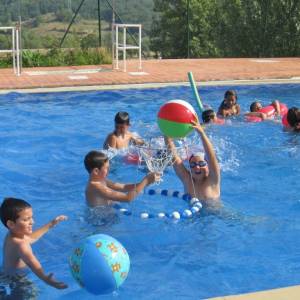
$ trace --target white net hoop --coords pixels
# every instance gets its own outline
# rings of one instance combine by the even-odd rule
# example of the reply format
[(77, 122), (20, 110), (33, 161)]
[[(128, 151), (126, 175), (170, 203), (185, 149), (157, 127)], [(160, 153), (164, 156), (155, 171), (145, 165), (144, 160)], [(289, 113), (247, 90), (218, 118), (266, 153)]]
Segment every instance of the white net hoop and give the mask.
[(136, 146), (140, 160), (145, 162), (148, 169), (151, 172), (159, 173), (162, 178), (164, 171), (167, 166), (172, 164), (173, 155), (172, 151), (167, 148), (162, 137), (157, 138), (153, 138), (146, 141), (144, 145), (140, 146)]

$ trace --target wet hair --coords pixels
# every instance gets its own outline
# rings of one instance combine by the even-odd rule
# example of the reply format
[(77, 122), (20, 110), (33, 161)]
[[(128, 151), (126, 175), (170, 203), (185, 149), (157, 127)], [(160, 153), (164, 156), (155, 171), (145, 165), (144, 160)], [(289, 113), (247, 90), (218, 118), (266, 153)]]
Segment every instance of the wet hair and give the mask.
[(291, 127), (295, 127), (299, 122), (300, 124), (300, 109), (296, 107), (291, 107), (288, 111), (287, 116), (287, 120), (289, 124)]
[(104, 153), (100, 151), (92, 150), (85, 156), (84, 163), (86, 169), (89, 173), (93, 172), (91, 171), (96, 168), (101, 169), (105, 163), (109, 160), (107, 155)]
[(224, 95), (224, 99), (226, 99), (230, 96), (235, 96), (237, 101), (237, 99), (238, 99), (236, 91), (232, 90), (227, 90)]
[(3, 201), (0, 208), (0, 214), (2, 223), (7, 227), (7, 224), (8, 220), (15, 222), (18, 219), (20, 212), (26, 209), (31, 208), (30, 204), (24, 200), (10, 197), (6, 197)]
[(208, 109), (202, 112), (202, 119), (204, 123), (208, 123), (216, 116), (215, 112), (211, 109)]
[(255, 110), (257, 105), (261, 103), (258, 101), (254, 101), (256, 102), (251, 103), (250, 108), (250, 112), (256, 112), (256, 110)]
[(115, 124), (123, 124), (128, 125), (130, 124), (130, 120), (129, 115), (127, 112), (118, 112), (115, 116)]

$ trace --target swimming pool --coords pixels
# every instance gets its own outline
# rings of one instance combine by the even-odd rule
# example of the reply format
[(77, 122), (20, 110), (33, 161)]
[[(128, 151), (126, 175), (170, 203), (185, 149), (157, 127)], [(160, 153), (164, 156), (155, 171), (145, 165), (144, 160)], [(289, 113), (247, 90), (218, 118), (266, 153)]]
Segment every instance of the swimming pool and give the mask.
[[(257, 124), (246, 123), (241, 119), (233, 120), (231, 124), (209, 127), (207, 131), (217, 151), (222, 168), (222, 200), (224, 207), (221, 211), (213, 213), (204, 211), (196, 218), (176, 222), (153, 219), (143, 220), (134, 216), (117, 216), (106, 222), (94, 222), (87, 220), (84, 191), (87, 175), (83, 165), (83, 159), (88, 150), (101, 148), (105, 137), (113, 128), (113, 119), (116, 111), (125, 110), (131, 114), (133, 132), (137, 131), (142, 135), (157, 134), (156, 113), (164, 101), (181, 98), (195, 105), (190, 87), (173, 87), (169, 88), (134, 90), (38, 94), (21, 94), (13, 93), (0, 96), (0, 147), (1, 197), (12, 196), (23, 198), (33, 204), (36, 227), (59, 214), (66, 214), (70, 219), (52, 230), (33, 247), (46, 272), (54, 272), (55, 276), (69, 285), (67, 290), (59, 291), (47, 286), (31, 274), (30, 277), (40, 290), (39, 299), (94, 299), (98, 297), (81, 292), (69, 272), (68, 258), (77, 242), (94, 233), (104, 233), (115, 237), (127, 248), (131, 261), (131, 270), (123, 286), (115, 294), (101, 297), (105, 299), (200, 299), (224, 295), (241, 293), (299, 284), (298, 274), (300, 269), (300, 209), (298, 175), (300, 164), (300, 136), (283, 131), (281, 124), (266, 122)], [(262, 99), (267, 105), (272, 99), (278, 99), (290, 106), (300, 106), (300, 85), (236, 86), (242, 111), (246, 111), (254, 98)], [(113, 164), (110, 178), (121, 181), (139, 180), (145, 173), (145, 169), (138, 169), (133, 165), (127, 165), (117, 161)], [(232, 87), (201, 87), (200, 93), (204, 101), (216, 110), (222, 99), (225, 90)], [(142, 195), (129, 207), (134, 211), (153, 206), (168, 207), (163, 201)], [(169, 167), (159, 188), (178, 189), (182, 185)], [(2, 242), (6, 231), (1, 225), (0, 236)]]

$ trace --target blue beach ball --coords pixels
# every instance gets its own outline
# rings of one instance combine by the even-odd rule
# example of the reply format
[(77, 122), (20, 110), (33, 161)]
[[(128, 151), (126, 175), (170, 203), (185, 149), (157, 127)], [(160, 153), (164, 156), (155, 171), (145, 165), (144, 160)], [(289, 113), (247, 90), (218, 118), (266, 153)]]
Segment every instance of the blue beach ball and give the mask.
[(110, 236), (103, 234), (96, 234), (87, 238), (79, 245), (75, 248), (70, 258), (69, 263), (71, 272), (74, 278), (79, 284), (80, 286), (84, 288), (89, 292), (97, 295), (110, 293), (119, 288), (119, 286), (126, 280), (130, 267), (130, 260), (127, 251), (117, 240)]

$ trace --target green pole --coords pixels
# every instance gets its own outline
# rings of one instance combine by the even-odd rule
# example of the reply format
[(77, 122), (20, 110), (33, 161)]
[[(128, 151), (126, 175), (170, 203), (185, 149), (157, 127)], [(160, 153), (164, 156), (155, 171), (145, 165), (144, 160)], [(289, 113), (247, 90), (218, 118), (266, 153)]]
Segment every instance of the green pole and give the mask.
[(200, 113), (202, 113), (204, 109), (203, 106), (202, 102), (197, 89), (193, 76), (192, 72), (188, 72), (188, 76), (192, 90), (193, 94), (198, 106)]

